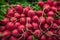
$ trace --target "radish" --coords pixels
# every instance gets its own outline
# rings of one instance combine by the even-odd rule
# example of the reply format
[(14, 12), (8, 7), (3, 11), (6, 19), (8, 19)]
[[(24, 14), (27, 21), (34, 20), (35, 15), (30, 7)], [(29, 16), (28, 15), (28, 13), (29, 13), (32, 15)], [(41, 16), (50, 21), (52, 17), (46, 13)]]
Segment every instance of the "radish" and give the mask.
[(45, 18), (44, 17), (40, 17), (39, 20), (40, 24), (44, 24), (45, 22)]
[(8, 30), (5, 30), (3, 33), (3, 37), (9, 37), (11, 34), (12, 33)]
[(11, 40), (16, 40), (18, 39), (12, 36), (8, 39)]
[(26, 15), (25, 14), (21, 14), (21, 17), (26, 17)]
[(10, 21), (12, 22), (16, 22), (17, 20), (17, 18), (13, 17), (11, 17)]
[(43, 15), (43, 11), (40, 10), (36, 12), (36, 15), (39, 17)]
[(17, 29), (15, 29), (12, 31), (12, 35), (16, 37), (19, 37), (19, 33)]
[(7, 29), (9, 30), (13, 30), (15, 28), (14, 23), (10, 22), (8, 22), (7, 25)]
[(38, 28), (38, 23), (34, 23), (33, 21), (32, 25), (34, 30), (38, 29), (39, 27)]
[(15, 8), (18, 13), (21, 14), (23, 11), (23, 7), (21, 5), (17, 4)]
[(5, 25), (10, 21), (9, 18), (5, 17), (3, 20), (3, 24), (5, 24)]
[(46, 36), (44, 35), (42, 35), (39, 40), (46, 40)]
[(31, 23), (32, 21), (30, 17), (27, 17), (26, 19), (28, 23)]
[(35, 14), (34, 10), (29, 10), (27, 16), (29, 17), (33, 17)]
[(39, 20), (38, 15), (37, 17), (36, 15), (32, 17), (32, 21), (34, 22), (38, 22), (38, 18)]
[(30, 31), (33, 27), (32, 24), (28, 23), (27, 25), (26, 23), (26, 28), (30, 29)]
[(20, 19), (20, 23), (24, 25), (26, 23), (26, 19), (23, 17), (21, 18)]
[(31, 7), (27, 6), (23, 9), (23, 13), (27, 16), (27, 14), (30, 9), (30, 8)]
[(51, 9), (53, 12), (57, 12), (57, 8), (53, 6), (52, 5)]
[(47, 17), (46, 20), (46, 22), (50, 24), (52, 22), (54, 22), (54, 18), (52, 17)]
[(44, 2), (42, 1), (37, 3), (39, 4), (38, 5), (41, 7), (45, 6), (44, 5)]
[(16, 13), (15, 12), (14, 17), (19, 18), (20, 18), (20, 14), (18, 13)]
[(34, 36), (37, 38), (41, 36), (42, 34), (42, 32), (38, 29), (34, 31)]
[(57, 20), (58, 24), (59, 26), (60, 24), (60, 19)]
[(26, 39), (29, 40), (33, 40), (33, 36), (31, 35)]
[(57, 33), (58, 33), (59, 36), (60, 34), (60, 28)]
[(56, 8), (57, 4), (57, 1), (54, 1), (53, 3), (53, 7), (54, 5)]
[(52, 11), (50, 11), (47, 13), (47, 17), (48, 16), (54, 17), (55, 15), (56, 14)]
[(51, 31), (50, 31), (46, 32), (47, 37), (48, 36), (51, 36), (55, 34)]
[(25, 26), (23, 25), (19, 25), (21, 26), (17, 26), (19, 27), (17, 28), (19, 32), (19, 33), (23, 33), (25, 30)]
[(47, 40), (53, 40), (52, 37), (48, 37)]
[(8, 9), (7, 12), (9, 14), (6, 14), (10, 17), (13, 17), (15, 12), (14, 11), (13, 9)]
[(16, 22), (15, 25), (16, 28), (21, 25), (20, 22)]
[(4, 31), (6, 29), (5, 26), (1, 26), (0, 28), (0, 32)]

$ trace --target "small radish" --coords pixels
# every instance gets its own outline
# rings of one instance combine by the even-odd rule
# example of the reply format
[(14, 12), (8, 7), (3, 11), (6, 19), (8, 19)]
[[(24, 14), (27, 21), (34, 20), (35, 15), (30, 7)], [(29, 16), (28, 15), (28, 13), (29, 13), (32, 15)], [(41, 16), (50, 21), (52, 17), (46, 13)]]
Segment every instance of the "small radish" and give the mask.
[(29, 24), (30, 23), (32, 22), (32, 19), (29, 17), (27, 17), (26, 20)]
[(38, 5), (41, 7), (45, 6), (44, 5), (44, 2), (42, 1), (37, 3), (39, 4)]
[(35, 22), (32, 23), (33, 29), (35, 29), (35, 30), (39, 28), (38, 25), (38, 23), (33, 23)]
[(58, 24), (59, 26), (60, 24), (60, 19), (57, 20)]
[(27, 16), (26, 15), (22, 13), (20, 16), (23, 17)]
[(9, 18), (5, 17), (3, 20), (3, 24), (5, 24), (5, 25), (10, 21)]
[(18, 39), (12, 36), (8, 39), (11, 40), (16, 40)]
[(35, 14), (34, 10), (29, 10), (27, 16), (29, 17), (33, 17)]
[(58, 33), (59, 36), (60, 34), (60, 28), (57, 33)]
[(13, 17), (11, 17), (10, 21), (12, 22), (16, 22), (17, 20), (17, 18)]
[(53, 3), (53, 7), (54, 5), (56, 8), (57, 4), (57, 1), (54, 1)]
[(9, 14), (6, 14), (10, 17), (13, 17), (14, 15), (14, 10), (12, 9), (8, 9), (7, 12)]
[(0, 32), (4, 31), (6, 29), (5, 26), (1, 26), (0, 28)]
[(43, 11), (39, 10), (41, 11), (37, 11), (36, 14), (38, 17), (42, 16), (43, 15)]
[(26, 28), (31, 29), (33, 28), (32, 24), (28, 23), (30, 24), (26, 24)]
[(33, 40), (33, 36), (31, 35), (26, 39), (29, 40)]
[(7, 29), (9, 30), (13, 30), (15, 28), (14, 23), (10, 22), (8, 22), (7, 25)]
[(38, 22), (38, 18), (39, 20), (38, 15), (37, 17), (36, 15), (32, 17), (32, 21), (34, 22)]
[(45, 18), (44, 17), (40, 17), (39, 20), (40, 24), (44, 24), (45, 22)]
[(3, 33), (3, 37), (9, 37), (11, 34), (11, 32), (7, 30), (6, 29)]
[(48, 36), (51, 36), (55, 34), (51, 31), (50, 31), (46, 32), (47, 37)]
[(23, 16), (21, 19), (20, 17), (20, 22), (21, 24), (25, 24), (26, 22), (26, 20)]
[(21, 5), (17, 4), (15, 8), (17, 12), (21, 14), (23, 11), (23, 7)]
[(15, 25), (16, 28), (21, 25), (20, 22), (16, 22)]
[(19, 18), (20, 18), (20, 14), (18, 13), (16, 13), (15, 12), (14, 17)]
[(57, 12), (57, 8), (53, 6), (52, 5), (51, 9), (53, 12)]
[(46, 36), (44, 35), (42, 35), (39, 40), (46, 40)]
[(19, 37), (19, 33), (17, 29), (15, 29), (12, 31), (12, 35), (16, 37)]
[(48, 37), (47, 40), (53, 40), (52, 37)]
[(18, 25), (18, 30), (21, 34), (22, 33), (25, 31), (25, 26), (24, 25), (20, 25), (19, 27)]
[(27, 14), (30, 9), (30, 8), (31, 7), (27, 6), (23, 9), (23, 12), (26, 16)]
[(54, 21), (54, 18), (52, 17), (47, 17), (46, 20), (47, 23), (50, 23)]
[(52, 11), (50, 11), (47, 13), (47, 17), (48, 16), (54, 17), (55, 15), (56, 14)]
[(34, 31), (34, 36), (37, 38), (41, 36), (42, 32), (38, 29)]

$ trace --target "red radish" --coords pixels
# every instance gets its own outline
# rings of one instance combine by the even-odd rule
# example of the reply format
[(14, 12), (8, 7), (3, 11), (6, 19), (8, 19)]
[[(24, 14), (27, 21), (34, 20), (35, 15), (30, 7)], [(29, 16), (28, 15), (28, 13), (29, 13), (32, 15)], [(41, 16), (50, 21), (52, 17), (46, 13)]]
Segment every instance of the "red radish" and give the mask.
[(20, 22), (16, 22), (15, 25), (16, 28), (21, 25)]
[(54, 17), (55, 15), (56, 14), (52, 11), (50, 11), (47, 13), (47, 17), (48, 16)]
[(35, 22), (32, 23), (33, 29), (38, 29), (38, 23), (33, 23)]
[(21, 17), (25, 17), (25, 14), (21, 14)]
[(53, 7), (54, 5), (56, 8), (57, 4), (57, 1), (54, 1), (53, 3)]
[(46, 3), (50, 5), (51, 7), (53, 2), (52, 1), (52, 0), (47, 0), (47, 2)]
[(14, 17), (19, 18), (20, 18), (20, 14), (18, 13), (16, 13), (15, 12)]
[(26, 28), (31, 29), (32, 29), (33, 25), (32, 27), (32, 24), (26, 24)]
[(51, 9), (50, 10), (50, 5), (46, 4), (43, 6), (43, 11), (46, 13), (50, 11)]
[(26, 22), (26, 20), (23, 16), (21, 19), (20, 17), (20, 22), (21, 24), (25, 24)]
[(47, 40), (53, 40), (52, 37), (48, 37)]
[(11, 32), (7, 30), (6, 29), (3, 33), (3, 37), (9, 37), (11, 34)]
[(29, 36), (28, 33), (29, 32), (24, 32), (23, 34), (25, 39), (26, 38)]
[(19, 33), (17, 29), (15, 29), (12, 31), (12, 35), (16, 37), (19, 37)]
[(42, 1), (37, 3), (39, 4), (38, 5), (41, 7), (45, 6), (44, 5), (44, 2)]
[(7, 25), (7, 29), (9, 30), (13, 30), (15, 28), (14, 23), (10, 22), (8, 22)]
[(43, 25), (42, 29), (45, 30), (49, 28), (49, 25), (47, 23)]
[(34, 22), (38, 22), (38, 18), (39, 20), (38, 15), (37, 17), (36, 15), (32, 17), (32, 21)]
[(14, 10), (12, 9), (8, 9), (7, 13), (9, 14), (6, 14), (10, 17), (13, 17), (14, 15)]
[(46, 20), (47, 23), (50, 23), (54, 21), (54, 18), (52, 17), (47, 17)]
[(46, 36), (44, 35), (42, 35), (39, 40), (46, 40)]
[(5, 26), (1, 26), (0, 28), (0, 32), (4, 31), (5, 30)]
[(36, 14), (38, 17), (42, 16), (43, 15), (43, 11), (39, 10), (41, 11), (37, 11)]
[(29, 10), (27, 16), (29, 17), (33, 17), (35, 14), (34, 10)]
[(22, 6), (18, 4), (18, 6), (17, 4), (15, 8), (17, 12), (21, 14), (23, 11), (23, 7)]
[(40, 17), (39, 20), (40, 23), (43, 24), (45, 23), (45, 18), (44, 17)]
[(26, 20), (28, 23), (31, 23), (32, 21), (30, 17), (27, 17)]
[(3, 24), (6, 24), (10, 21), (8, 17), (7, 19), (6, 16), (3, 20)]
[(33, 40), (33, 36), (31, 35), (26, 39), (29, 40)]
[(12, 36), (8, 39), (11, 40), (16, 40), (18, 39)]
[(58, 9), (56, 10), (60, 11), (60, 6), (56, 8)]
[(57, 8), (53, 6), (52, 5), (51, 9), (53, 12), (57, 12)]
[(16, 22), (17, 20), (17, 18), (13, 17), (11, 17), (10, 21), (12, 22)]
[(20, 25), (19, 27), (18, 25), (18, 30), (21, 34), (22, 33), (25, 31), (25, 26), (24, 25)]
[(60, 19), (57, 20), (58, 24), (59, 26), (60, 24)]
[(40, 37), (42, 33), (40, 33), (42, 32), (38, 29), (34, 31), (34, 35), (36, 38)]
[(27, 14), (30, 9), (30, 8), (31, 7), (27, 6), (23, 9), (23, 12), (26, 16)]
[(50, 31), (46, 32), (47, 37), (48, 36), (51, 36), (55, 34), (51, 31)]

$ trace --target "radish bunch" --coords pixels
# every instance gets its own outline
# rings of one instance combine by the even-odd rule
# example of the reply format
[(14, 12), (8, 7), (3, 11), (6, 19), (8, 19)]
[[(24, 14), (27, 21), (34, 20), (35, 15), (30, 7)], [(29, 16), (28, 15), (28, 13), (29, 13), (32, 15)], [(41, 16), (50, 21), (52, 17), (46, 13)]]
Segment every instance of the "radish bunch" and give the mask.
[[(43, 10), (36, 11), (31, 8), (28, 6), (27, 5), (24, 9), (21, 5), (17, 4), (14, 8), (13, 5), (11, 8), (7, 9), (7, 13), (6, 11), (7, 15), (6, 13), (4, 20), (3, 18), (2, 22), (0, 22), (1, 26), (0, 27), (0, 40), (33, 40), (33, 36), (38, 40), (60, 40), (59, 36), (60, 38), (60, 18), (55, 19), (55, 15), (56, 15), (59, 10), (60, 12), (60, 3), (58, 6), (58, 2), (54, 1), (54, 2), (51, 0), (47, 0), (47, 2), (46, 3), (42, 2), (44, 1), (38, 2), (38, 6), (40, 6)], [(59, 17), (60, 17), (60, 16), (59, 15)]]

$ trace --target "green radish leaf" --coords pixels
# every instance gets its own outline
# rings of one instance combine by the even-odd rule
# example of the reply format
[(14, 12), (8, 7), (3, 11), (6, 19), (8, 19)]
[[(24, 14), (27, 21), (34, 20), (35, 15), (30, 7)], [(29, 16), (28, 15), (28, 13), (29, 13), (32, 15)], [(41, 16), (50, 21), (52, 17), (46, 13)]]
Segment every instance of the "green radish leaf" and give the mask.
[(36, 39), (33, 35), (33, 40), (39, 40), (37, 39)]

